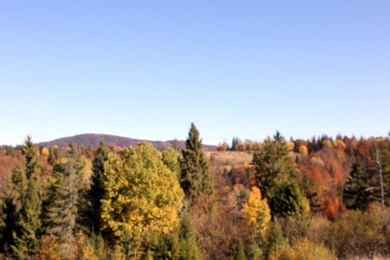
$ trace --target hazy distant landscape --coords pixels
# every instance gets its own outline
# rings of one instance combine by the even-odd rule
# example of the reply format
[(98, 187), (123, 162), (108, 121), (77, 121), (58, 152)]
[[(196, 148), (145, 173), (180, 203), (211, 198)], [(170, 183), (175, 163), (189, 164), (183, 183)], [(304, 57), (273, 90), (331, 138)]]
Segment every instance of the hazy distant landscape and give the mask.
[[(111, 146), (115, 145), (120, 147), (124, 147), (135, 146), (142, 142), (148, 142), (152, 144), (155, 148), (160, 150), (170, 148), (176, 145), (182, 149), (185, 147), (185, 141), (176, 140), (164, 141), (155, 141), (134, 139), (130, 138), (111, 135), (105, 134), (83, 134), (70, 137), (59, 138), (51, 141), (38, 143), (38, 145), (43, 146), (51, 146), (56, 145), (64, 147), (67, 147), (72, 141), (76, 143), (77, 146), (92, 147), (98, 147), (101, 141), (104, 140), (106, 144)], [(203, 145), (204, 148), (208, 150), (216, 150), (217, 146), (211, 145)]]

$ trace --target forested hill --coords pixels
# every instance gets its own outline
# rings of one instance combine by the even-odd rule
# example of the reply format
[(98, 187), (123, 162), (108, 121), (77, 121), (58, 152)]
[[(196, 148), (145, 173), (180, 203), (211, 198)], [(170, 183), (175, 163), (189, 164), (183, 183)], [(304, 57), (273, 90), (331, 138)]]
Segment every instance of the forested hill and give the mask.
[[(172, 147), (176, 144), (181, 148), (185, 148), (185, 141), (174, 140), (164, 141), (155, 141), (135, 139), (124, 137), (105, 134), (81, 134), (76, 136), (60, 138), (52, 141), (38, 143), (42, 146), (49, 146), (56, 145), (64, 147), (69, 145), (71, 141), (75, 142), (77, 146), (88, 146), (95, 147), (99, 146), (100, 141), (103, 139), (107, 145), (114, 145), (122, 147), (136, 146), (139, 142), (148, 142), (152, 144), (158, 149), (162, 149)], [(204, 143), (203, 147), (207, 150), (214, 151), (217, 147), (213, 145), (205, 145)]]

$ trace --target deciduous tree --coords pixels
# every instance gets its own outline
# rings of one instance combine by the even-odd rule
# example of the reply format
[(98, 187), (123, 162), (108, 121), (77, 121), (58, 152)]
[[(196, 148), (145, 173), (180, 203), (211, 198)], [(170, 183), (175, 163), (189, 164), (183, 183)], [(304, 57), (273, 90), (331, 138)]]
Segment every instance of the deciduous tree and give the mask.
[(109, 154), (102, 177), (102, 186), (105, 192), (101, 204), (102, 230), (112, 234), (125, 248), (128, 255), (136, 255), (140, 244), (146, 232), (150, 230), (159, 234), (167, 234), (173, 230), (179, 222), (179, 218), (178, 213), (182, 206), (183, 193), (176, 176), (162, 161), (161, 154), (150, 144), (146, 143), (142, 143), (135, 147), (131, 147), (123, 150), (121, 156), (114, 154)]
[(270, 209), (267, 203), (266, 199), (262, 199), (260, 190), (257, 187), (253, 186), (249, 195), (248, 202), (244, 204), (242, 209), (243, 215), (247, 222), (249, 226), (253, 229), (255, 233), (261, 235), (259, 236), (264, 236), (267, 231), (268, 225), (271, 219), (271, 214)]

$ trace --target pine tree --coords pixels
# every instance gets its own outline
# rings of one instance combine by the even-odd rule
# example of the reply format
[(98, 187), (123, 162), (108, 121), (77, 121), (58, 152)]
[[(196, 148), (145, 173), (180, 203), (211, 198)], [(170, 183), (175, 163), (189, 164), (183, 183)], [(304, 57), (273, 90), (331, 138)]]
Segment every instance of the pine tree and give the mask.
[(37, 189), (37, 185), (35, 181), (35, 175), (37, 164), (37, 151), (29, 135), (21, 149), (25, 166), (24, 172), (18, 164), (14, 169), (10, 185), (3, 201), (2, 219), (2, 230), (0, 230), (3, 234), (0, 245), (2, 251), (6, 246), (14, 258), (25, 258), (29, 255), (33, 254), (39, 241), (36, 236), (37, 232), (40, 227), (40, 222), (39, 218), (41, 211), (41, 201)]
[(352, 166), (352, 170), (351, 171), (350, 176), (344, 186), (343, 196), (343, 200), (348, 210), (349, 209), (356, 209), (365, 210), (367, 207), (370, 200), (371, 194), (373, 189), (369, 189), (368, 181), (369, 177), (364, 161), (362, 160), (360, 156), (356, 156), (356, 160)]
[(76, 224), (76, 220), (78, 212), (78, 203), (81, 180), (80, 175), (83, 165), (80, 165), (79, 157), (77, 153), (75, 144), (71, 143), (69, 152), (67, 158), (53, 167), (53, 172), (52, 176), (54, 180), (49, 192), (50, 203), (46, 211), (47, 221), (46, 219), (47, 233), (53, 236), (59, 242), (61, 255), (72, 258), (71, 244), (73, 243)]
[(283, 217), (294, 216), (298, 216), (305, 215), (309, 210), (309, 203), (299, 188), (298, 184), (294, 178), (283, 178), (279, 179), (275, 182), (275, 186), (273, 190), (273, 196), (270, 202), (270, 208), (273, 216), (279, 216)]
[(236, 260), (247, 260), (244, 250), (243, 242), (241, 238), (239, 238), (237, 244), (237, 251)]
[(307, 202), (298, 186), (296, 179), (300, 173), (294, 166), (291, 160), (284, 138), (277, 132), (273, 140), (269, 139), (265, 140), (261, 151), (254, 154), (253, 159), (253, 163), (256, 167), (257, 172), (256, 177), (257, 185), (268, 202), (273, 216), (277, 215), (282, 216), (300, 215), (307, 211)]
[(176, 174), (178, 179), (180, 179), (180, 175), (181, 171), (179, 162), (178, 157), (178, 152), (177, 150), (173, 148), (169, 148), (169, 149), (163, 151), (162, 154), (162, 160), (165, 165), (174, 173)]
[(199, 249), (197, 245), (195, 233), (193, 225), (191, 219), (189, 215), (184, 215), (181, 220), (179, 232), (179, 255), (178, 259), (183, 260), (189, 259), (192, 260), (196, 260), (201, 259)]
[(102, 175), (104, 172), (104, 164), (107, 160), (109, 151), (104, 141), (105, 140), (101, 140), (100, 144), (96, 152), (95, 157), (92, 163), (92, 171), (93, 171), (91, 188), (88, 192), (88, 205), (87, 214), (86, 214), (89, 218), (88, 225), (95, 233), (99, 233), (101, 226), (100, 221), (100, 217), (101, 199), (103, 198), (104, 190), (102, 186), (101, 179)]
[(40, 198), (37, 190), (37, 186), (34, 176), (29, 181), (26, 194), (24, 199), (24, 203), (21, 210), (16, 219), (16, 230), (14, 234), (15, 244), (12, 248), (14, 253), (14, 257), (20, 259), (25, 259), (34, 256), (39, 243), (39, 239), (37, 237), (37, 232), (41, 226), (40, 213), (41, 215), (41, 207)]
[(11, 181), (8, 186), (6, 193), (3, 198), (1, 213), (2, 221), (3, 222), (2, 229), (0, 232), (2, 235), (0, 243), (0, 252), (11, 251), (11, 255), (13, 253), (12, 248), (15, 244), (15, 234), (18, 232), (17, 227), (17, 219), (23, 206), (24, 202), (24, 198), (27, 187), (27, 182), (25, 173), (18, 164), (14, 169), (11, 177)]
[(26, 175), (27, 179), (30, 179), (34, 174), (36, 170), (37, 164), (37, 159), (36, 154), (37, 156), (37, 150), (33, 143), (32, 144), (32, 140), (31, 136), (27, 136), (27, 140), (25, 140), (25, 142), (21, 150), (25, 160), (26, 168)]
[(320, 205), (317, 194), (317, 190), (315, 186), (307, 174), (302, 174), (299, 182), (298, 183), (302, 193), (307, 199), (308, 200), (310, 205), (310, 209), (315, 212), (319, 212), (320, 210)]
[(186, 149), (182, 151), (182, 158), (180, 159), (181, 177), (180, 183), (185, 193), (186, 199), (190, 202), (190, 206), (194, 207), (200, 212), (209, 212), (213, 209), (215, 201), (213, 177), (209, 169), (209, 165), (202, 150), (202, 143), (199, 137), (199, 132), (192, 122), (188, 138), (185, 143)]

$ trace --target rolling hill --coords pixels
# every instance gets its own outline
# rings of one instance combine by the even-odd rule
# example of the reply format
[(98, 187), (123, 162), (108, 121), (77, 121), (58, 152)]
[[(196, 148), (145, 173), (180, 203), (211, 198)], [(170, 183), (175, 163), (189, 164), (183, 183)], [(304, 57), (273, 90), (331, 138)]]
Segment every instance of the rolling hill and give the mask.
[[(181, 148), (185, 148), (185, 141), (174, 140), (164, 141), (155, 141), (135, 139), (124, 137), (105, 134), (82, 134), (78, 135), (56, 139), (52, 141), (42, 142), (38, 144), (41, 146), (49, 146), (56, 145), (64, 147), (69, 145), (70, 142), (73, 141), (79, 146), (83, 146), (87, 147), (89, 146), (93, 147), (97, 147), (102, 139), (104, 139), (107, 145), (114, 145), (124, 147), (134, 146), (141, 142), (147, 142), (151, 143), (158, 149), (163, 149), (167, 148), (172, 147), (176, 144)], [(212, 151), (216, 150), (217, 147), (213, 145), (203, 145), (204, 149)]]

